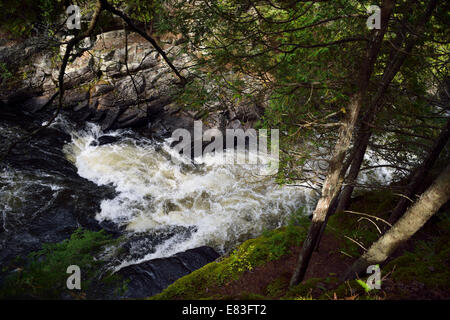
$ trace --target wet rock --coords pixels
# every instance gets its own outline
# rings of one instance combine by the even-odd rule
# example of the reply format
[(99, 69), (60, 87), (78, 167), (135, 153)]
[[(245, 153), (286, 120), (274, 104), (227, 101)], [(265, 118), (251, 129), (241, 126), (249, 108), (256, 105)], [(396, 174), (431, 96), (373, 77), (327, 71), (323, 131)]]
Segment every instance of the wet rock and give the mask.
[(52, 43), (52, 39), (43, 34), (42, 35), (25, 39), (24, 41), (15, 46), (8, 46), (0, 47), (0, 60), (9, 66), (14, 67), (20, 64), (21, 62), (26, 61), (34, 55), (39, 54), (51, 47)]
[(102, 95), (103, 95), (113, 90), (114, 90), (114, 86), (110, 84), (99, 84), (95, 86), (94, 87), (92, 91), (91, 96), (92, 97), (96, 97)]
[[(120, 124), (128, 121), (134, 118), (139, 115), (140, 110), (139, 106), (131, 106), (121, 114), (117, 120), (118, 123)], [(145, 117), (145, 114), (144, 115)]]
[(142, 298), (151, 296), (161, 292), (164, 289), (178, 279), (217, 259), (219, 255), (215, 250), (206, 246), (188, 250), (184, 252), (178, 253), (168, 258), (156, 259), (123, 268), (118, 273), (128, 280), (127, 291), (124, 295), (124, 298)]
[(103, 131), (109, 130), (111, 128), (118, 117), (120, 113), (120, 108), (114, 107), (116, 108), (110, 108), (106, 109), (106, 115), (102, 122), (101, 123), (101, 127)]
[(141, 126), (147, 123), (147, 115), (144, 104), (139, 106), (132, 106), (128, 108), (125, 112), (121, 114), (117, 120), (117, 128), (137, 127)]
[(116, 106), (116, 101), (117, 99), (115, 94), (113, 93), (115, 92), (110, 92), (100, 97), (98, 101), (99, 105), (103, 106), (105, 108), (112, 107)]
[(144, 77), (141, 75), (136, 75), (132, 77), (134, 78), (128, 77), (127, 77), (116, 82), (115, 85), (120, 95), (119, 95), (121, 99), (136, 99), (136, 96), (141, 94), (144, 90), (146, 85), (146, 81)]
[[(167, 136), (172, 131), (178, 128), (190, 128), (193, 119), (202, 119), (206, 114), (209, 128), (214, 127), (223, 130), (227, 127), (248, 129), (259, 118), (264, 108), (257, 106), (256, 99), (245, 99), (224, 117), (218, 112), (223, 106), (215, 104), (204, 106), (212, 111), (205, 113), (187, 113), (169, 99), (178, 89), (177, 84), (179, 80), (155, 49), (134, 32), (128, 32), (128, 51), (124, 48), (125, 30), (111, 30), (93, 37), (91, 53), (83, 52), (67, 65), (65, 78), (66, 92), (64, 100), (65, 105), (74, 109), (71, 119), (82, 125), (87, 120), (100, 123), (104, 130), (130, 127), (143, 129), (145, 127), (153, 132), (152, 136)], [(51, 62), (52, 52), (43, 51), (34, 55), (29, 64), (32, 83), (23, 82), (19, 89), (20, 93), (15, 95), (9, 93), (4, 100), (0, 91), (0, 98), (8, 103), (12, 101), (19, 104), (25, 100), (42, 95), (44, 87), (52, 93), (56, 88), (59, 71)], [(180, 69), (189, 64), (190, 58), (178, 45), (181, 41), (173, 41), (165, 48), (173, 64)], [(39, 109), (45, 101), (38, 98), (28, 101), (34, 111)], [(80, 93), (82, 86), (90, 86), (89, 92)], [(60, 48), (64, 51), (64, 45)]]
[(150, 129), (152, 133), (152, 136), (158, 139), (162, 139), (170, 137), (171, 133), (175, 130), (179, 128), (184, 128), (192, 132), (193, 124), (194, 126), (194, 121), (192, 117), (187, 116), (183, 114), (179, 114), (168, 117), (162, 117), (150, 123)]
[(119, 139), (118, 137), (114, 136), (105, 135), (98, 138), (98, 141), (93, 141), (91, 144), (91, 146), (100, 146), (113, 143), (118, 141)]
[(64, 106), (71, 107), (77, 106), (78, 104), (87, 102), (89, 98), (89, 94), (87, 91), (80, 89), (73, 89), (75, 90), (71, 90), (65, 91), (64, 96), (63, 102)]
[(121, 235), (124, 232), (125, 226), (119, 226), (119, 225), (108, 220), (104, 221), (101, 221), (99, 224), (100, 227), (111, 234), (116, 237)]
[(22, 107), (27, 111), (33, 113), (40, 111), (47, 103), (50, 99), (50, 97), (46, 96), (41, 96), (37, 97), (34, 97), (29, 99), (22, 104)]
[(75, 114), (71, 116), (71, 119), (77, 122), (78, 123), (83, 123), (91, 118), (95, 112), (96, 111), (89, 108), (85, 110), (85, 111), (78, 115)]
[(161, 116), (164, 111), (164, 107), (169, 104), (170, 104), (172, 100), (171, 99), (170, 97), (163, 97), (149, 103), (147, 106), (147, 116), (149, 120), (149, 121), (153, 121), (157, 119)]
[(0, 264), (4, 266), (9, 262), (24, 253), (28, 253), (39, 249), (41, 245), (39, 238), (25, 231), (26, 232), (17, 232), (13, 234), (5, 234), (7, 233), (0, 234)]
[(99, 100), (96, 96), (95, 98), (91, 98), (89, 104), (89, 109), (96, 110), (98, 106), (99, 102)]
[[(94, 71), (89, 65), (85, 67), (77, 70), (66, 74), (64, 78), (65, 86), (67, 86), (67, 88), (72, 88), (77, 87), (94, 79), (96, 75)], [(55, 77), (55, 73), (53, 73), (53, 77)], [(59, 74), (59, 71), (56, 73)]]
[(1, 91), (1, 98), (4, 102), (5, 104), (9, 105), (20, 104), (29, 99), (38, 96), (42, 95), (42, 90), (39, 88), (32, 87), (26, 86), (22, 86), (24, 87), (15, 88), (13, 91), (9, 90), (5, 93)]
[[(29, 231), (33, 235), (39, 238), (40, 241), (45, 242), (58, 242), (69, 237), (76, 229), (78, 225), (77, 220), (71, 207), (62, 207), (58, 205), (58, 207), (48, 208), (31, 221)], [(64, 191), (57, 194), (55, 201), (60, 205), (65, 199), (69, 200), (71, 190), (66, 190), (64, 195)]]
[(97, 109), (93, 111), (93, 116), (90, 120), (93, 122), (100, 122), (104, 117), (106, 113), (106, 109), (102, 109), (98, 108)]
[(84, 101), (78, 103), (73, 109), (76, 113), (77, 112), (81, 110), (85, 109), (89, 107), (89, 102), (88, 100), (84, 100)]
[(121, 64), (117, 62), (113, 61), (109, 61), (104, 63), (100, 66), (100, 70), (108, 75), (113, 76), (120, 72), (121, 66)]
[[(6, 266), (8, 262), (18, 256), (26, 256), (29, 252), (39, 250), (44, 242), (58, 242), (68, 238), (79, 226), (92, 230), (100, 230), (101, 226), (95, 218), (96, 211), (100, 210), (100, 204), (103, 199), (109, 199), (115, 196), (114, 188), (110, 186), (98, 186), (92, 182), (80, 177), (77, 172), (77, 168), (68, 160), (62, 150), (64, 145), (71, 140), (71, 136), (58, 129), (58, 123), (53, 127), (48, 127), (43, 129), (30, 140), (18, 144), (8, 155), (5, 160), (10, 176), (6, 176), (7, 181), (3, 181), (14, 193), (16, 200), (2, 219), (3, 232), (0, 232), (0, 265)], [(42, 119), (29, 118), (24, 115), (14, 117), (21, 120), (14, 127), (19, 135), (36, 127), (27, 127), (31, 125), (39, 125)], [(47, 120), (53, 110), (41, 117)], [(16, 126), (27, 126), (26, 130)]]

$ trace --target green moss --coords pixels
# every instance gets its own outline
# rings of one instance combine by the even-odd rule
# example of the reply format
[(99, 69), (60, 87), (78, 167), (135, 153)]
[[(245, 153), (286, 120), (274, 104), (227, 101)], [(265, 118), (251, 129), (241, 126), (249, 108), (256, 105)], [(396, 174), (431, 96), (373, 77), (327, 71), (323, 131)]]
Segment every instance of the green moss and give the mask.
[(313, 297), (317, 297), (327, 291), (330, 287), (334, 287), (339, 281), (336, 277), (328, 277), (326, 278), (312, 278), (305, 281), (293, 287), (289, 288), (283, 299), (298, 299), (302, 300), (307, 299), (312, 299)]
[(367, 297), (370, 295), (366, 292), (364, 287), (359, 284), (357, 280), (350, 280), (352, 281), (347, 281), (341, 284), (336, 288), (327, 291), (318, 297), (318, 299), (328, 300), (329, 299), (349, 299)]
[(450, 286), (450, 248), (449, 244), (450, 239), (446, 237), (447, 244), (444, 247), (442, 244), (445, 238), (435, 239), (427, 242), (421, 241), (418, 242), (413, 252), (407, 252), (401, 256), (395, 259), (385, 266), (385, 272), (392, 272), (392, 277), (397, 282), (410, 283), (414, 281), (422, 283), (429, 288), (447, 290)]
[[(423, 290), (438, 290), (447, 291), (450, 285), (450, 215), (441, 212), (436, 217), (436, 221), (425, 226), (431, 230), (426, 234), (433, 234), (426, 241), (422, 240), (412, 240), (414, 247), (413, 251), (408, 251), (391, 261), (386, 265), (382, 267), (382, 276), (387, 276), (391, 282), (390, 288), (387, 292), (383, 290), (383, 283), (381, 290), (373, 290), (366, 292), (363, 286), (356, 280), (348, 281), (340, 285), (335, 289), (330, 290), (324, 293), (319, 299), (348, 298), (366, 299), (370, 300), (375, 299), (389, 299), (407, 297), (409, 296), (410, 285), (420, 283), (424, 285)], [(365, 282), (366, 278), (360, 279)]]
[[(0, 298), (46, 298), (53, 299), (60, 298), (62, 294), (72, 295), (76, 298), (84, 298), (93, 280), (98, 278), (102, 261), (94, 258), (106, 246), (115, 245), (119, 239), (113, 239), (103, 231), (97, 232), (83, 230), (79, 228), (72, 234), (71, 238), (58, 243), (52, 243), (44, 244), (42, 250), (30, 253), (26, 259), (16, 259), (16, 271), (11, 274), (5, 281), (0, 292)], [(81, 286), (82, 290), (67, 290), (66, 285), (66, 281), (69, 276), (66, 272), (69, 265), (76, 265), (80, 267), (81, 271)], [(106, 281), (118, 281), (117, 276), (106, 276)], [(17, 268), (17, 264), (22, 265)]]
[(383, 269), (386, 272), (392, 272), (391, 278), (398, 282), (409, 284), (413, 282), (418, 282), (422, 283), (429, 289), (435, 289), (447, 291), (450, 286), (450, 214), (444, 212), (440, 212), (436, 215), (434, 223), (429, 223), (423, 228), (428, 230), (433, 235), (425, 241), (423, 240), (415, 241), (414, 249), (405, 253), (401, 256), (388, 263)]
[(266, 295), (270, 297), (278, 297), (282, 295), (284, 291), (288, 288), (289, 284), (289, 279), (283, 278), (285, 277), (280, 277), (271, 282), (266, 288), (265, 291)]
[(286, 254), (290, 253), (291, 247), (300, 245), (305, 238), (309, 222), (307, 219), (302, 219), (300, 225), (292, 225), (271, 231), (264, 232), (262, 236), (258, 238), (248, 240), (241, 245), (230, 254), (219, 261), (210, 263), (188, 275), (179, 279), (158, 295), (151, 297), (151, 299), (196, 299), (205, 298), (211, 296), (207, 289), (221, 286), (226, 283), (237, 279), (245, 272), (253, 269), (270, 261), (278, 259)]
[[(380, 191), (372, 191), (364, 193), (356, 197), (352, 202), (348, 211), (353, 212), (339, 212), (330, 217), (327, 228), (327, 232), (333, 232), (338, 239), (342, 240), (342, 252), (353, 257), (359, 257), (363, 252), (362, 246), (367, 248), (380, 237), (380, 231), (384, 226), (384, 222), (377, 218), (386, 220), (389, 215), (390, 210), (394, 207), (398, 197), (394, 195), (389, 191), (382, 190)], [(360, 245), (356, 244), (357, 241)]]
[[(330, 273), (330, 277), (309, 279), (294, 287), (288, 289), (288, 278), (280, 277), (271, 282), (266, 288), (263, 296), (246, 293), (236, 293), (231, 297), (221, 296), (214, 293), (214, 289), (241, 277), (243, 273), (290, 253), (290, 248), (294, 245), (300, 245), (307, 232), (308, 222), (297, 221), (284, 228), (266, 232), (261, 237), (246, 241), (228, 256), (209, 264), (187, 276), (180, 279), (170, 286), (160, 294), (150, 299), (244, 299), (248, 297), (255, 299), (269, 298), (294, 299), (344, 299), (351, 300), (356, 299), (369, 300), (402, 297), (408, 297), (407, 292), (398, 294), (391, 289), (391, 284), (378, 290), (366, 291), (365, 287), (356, 280), (348, 281), (341, 283), (335, 275)], [(424, 231), (428, 236), (426, 241), (410, 240), (416, 246), (412, 252), (407, 252), (387, 265), (382, 267), (382, 276), (388, 276), (394, 287), (398, 284), (414, 281), (424, 283), (426, 288), (448, 290), (450, 276), (449, 272), (450, 260), (450, 215), (441, 213), (436, 216), (434, 221), (424, 227)], [(340, 249), (347, 250), (357, 256), (361, 254), (362, 250), (350, 240), (344, 238), (343, 234), (351, 237), (368, 248), (379, 236), (376, 227), (359, 216), (347, 213), (338, 213), (330, 218), (330, 230), (338, 235)], [(367, 213), (377, 215), (386, 213), (387, 203), (381, 204), (382, 200), (388, 196), (383, 193), (377, 193), (356, 201), (351, 209), (358, 212), (364, 212), (362, 203), (363, 199), (372, 203), (375, 210), (371, 211), (369, 206)], [(361, 278), (364, 283), (367, 279)]]
[(253, 293), (243, 292), (237, 298), (240, 300), (267, 300), (268, 298), (262, 295)]
[(322, 279), (318, 278), (311, 278), (289, 289), (288, 293), (286, 294), (285, 298), (289, 298), (291, 299), (297, 297), (305, 297), (309, 295), (310, 296), (312, 295), (312, 291)]

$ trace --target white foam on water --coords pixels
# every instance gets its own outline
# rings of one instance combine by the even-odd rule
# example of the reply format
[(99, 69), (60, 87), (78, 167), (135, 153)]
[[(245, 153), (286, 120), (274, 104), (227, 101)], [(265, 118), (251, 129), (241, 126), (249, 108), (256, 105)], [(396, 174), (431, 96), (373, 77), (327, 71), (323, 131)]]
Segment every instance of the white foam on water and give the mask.
[(30, 196), (36, 193), (36, 189), (48, 188), (53, 191), (52, 198), (46, 204), (41, 207), (35, 207), (36, 211), (31, 214), (32, 218), (47, 209), (57, 197), (59, 192), (65, 187), (57, 181), (51, 182), (52, 180), (50, 176), (40, 172), (35, 174), (24, 172), (7, 167), (0, 169), (0, 210), (2, 225), (5, 231), (9, 233), (8, 222), (10, 219), (20, 224), (30, 218), (25, 216), (24, 209), (30, 200)]
[[(134, 263), (169, 256), (181, 251), (204, 245), (209, 245), (222, 252), (249, 238), (259, 236), (265, 229), (278, 227), (285, 224), (290, 213), (309, 202), (309, 190), (277, 185), (272, 176), (261, 176), (257, 165), (243, 164), (225, 164), (220, 154), (211, 154), (204, 158), (201, 165), (193, 165), (191, 161), (175, 153), (167, 141), (159, 149), (152, 141), (138, 141), (131, 139), (125, 139), (115, 143), (99, 146), (90, 145), (102, 134), (98, 127), (91, 124), (87, 131), (73, 133), (73, 141), (64, 147), (67, 157), (77, 166), (79, 175), (92, 181), (99, 185), (113, 184), (119, 194), (113, 199), (101, 202), (101, 210), (96, 217), (100, 221), (108, 220), (126, 227), (129, 232), (150, 232), (169, 227), (178, 227), (195, 228), (189, 238), (181, 235), (176, 235), (158, 245), (147, 255), (138, 261), (124, 262), (121, 267)], [(107, 135), (122, 135), (120, 130)]]

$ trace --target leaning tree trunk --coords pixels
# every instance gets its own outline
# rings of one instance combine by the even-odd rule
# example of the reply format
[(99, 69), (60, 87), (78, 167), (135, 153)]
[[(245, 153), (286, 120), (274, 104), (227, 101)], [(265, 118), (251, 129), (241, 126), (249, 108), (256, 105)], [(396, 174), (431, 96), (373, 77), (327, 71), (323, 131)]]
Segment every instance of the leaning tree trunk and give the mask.
[(371, 265), (383, 263), (395, 250), (402, 243), (406, 241), (421, 228), (440, 207), (448, 201), (450, 197), (450, 165), (448, 165), (431, 186), (425, 191), (417, 202), (407, 211), (403, 217), (377, 241), (353, 264), (343, 277), (343, 280), (350, 280), (366, 271), (366, 268)]
[(307, 236), (303, 244), (302, 250), (299, 256), (296, 268), (290, 282), (291, 286), (295, 285), (302, 281), (306, 272), (307, 267), (313, 251), (316, 247), (320, 236), (323, 225), (327, 217), (327, 213), (332, 201), (336, 196), (342, 183), (342, 176), (340, 173), (345, 154), (350, 142), (357, 117), (362, 104), (363, 96), (361, 91), (354, 95), (348, 108), (350, 110), (348, 118), (345, 125), (341, 128), (338, 140), (335, 146), (334, 153), (327, 176), (324, 182), (322, 190), (322, 194), (314, 211), (312, 220), (308, 232)]
[(371, 133), (369, 126), (363, 125), (360, 136), (355, 140), (357, 150), (354, 157), (348, 174), (346, 178), (346, 186), (342, 189), (339, 200), (334, 212), (341, 212), (347, 209), (350, 203), (351, 198), (354, 188), (354, 184), (358, 176), (367, 148)]
[(374, 33), (374, 39), (369, 47), (363, 60), (359, 74), (356, 80), (358, 84), (358, 91), (351, 96), (347, 109), (346, 117), (339, 131), (339, 134), (330, 163), (327, 176), (323, 184), (321, 197), (316, 206), (308, 233), (299, 256), (296, 268), (290, 282), (291, 286), (295, 285), (302, 281), (304, 277), (312, 254), (317, 244), (321, 231), (322, 227), (325, 222), (330, 204), (341, 188), (343, 177), (341, 173), (346, 152), (348, 150), (360, 110), (365, 97), (371, 75), (385, 34), (388, 26), (388, 21), (394, 6), (395, 0), (384, 0), (381, 12), (381, 22), (382, 28)]
[[(382, 108), (382, 99), (392, 81), (400, 69), (406, 59), (411, 53), (419, 37), (418, 35), (422, 34), (425, 25), (429, 20), (437, 4), (437, 0), (431, 0), (428, 5), (425, 13), (421, 19), (417, 22), (417, 26), (414, 33), (407, 39), (404, 49), (400, 49), (394, 48), (395, 52), (391, 58), (391, 62), (386, 67), (383, 73), (381, 84), (371, 102), (370, 106), (367, 111), (365, 119), (363, 119), (359, 133), (355, 143), (356, 152), (352, 161), (350, 169), (346, 179), (346, 185), (341, 192), (339, 202), (336, 208), (336, 212), (344, 211), (348, 208), (354, 188), (354, 185), (358, 176), (372, 132), (370, 126), (375, 119), (377, 114)], [(401, 43), (396, 43), (396, 46), (401, 46)], [(399, 39), (403, 38), (402, 34)]]
[[(336, 208), (339, 202), (339, 191), (337, 191), (335, 196), (332, 200), (329, 206), (327, 211), (326, 216), (320, 230), (319, 234), (317, 238), (315, 247), (315, 251), (319, 251), (319, 246), (329, 218), (336, 210)], [(350, 153), (347, 160), (344, 163), (341, 169), (340, 174), (341, 177), (344, 177), (348, 169), (357, 150), (354, 148)]]
[(438, 158), (440, 153), (446, 145), (450, 136), (450, 118), (446, 124), (433, 146), (431, 151), (425, 160), (419, 168), (417, 168), (410, 180), (403, 197), (399, 200), (396, 206), (388, 219), (391, 224), (395, 223), (402, 215), (406, 210), (410, 200), (418, 190), (422, 184), (428, 172)]

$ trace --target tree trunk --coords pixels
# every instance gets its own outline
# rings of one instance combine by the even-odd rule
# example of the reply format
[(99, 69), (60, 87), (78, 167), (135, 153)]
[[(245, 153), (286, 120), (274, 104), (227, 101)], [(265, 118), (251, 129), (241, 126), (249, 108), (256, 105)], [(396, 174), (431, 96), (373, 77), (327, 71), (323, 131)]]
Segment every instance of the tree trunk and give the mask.
[(446, 145), (450, 136), (450, 118), (446, 124), (432, 148), (432, 149), (428, 156), (419, 168), (416, 169), (413, 175), (410, 180), (410, 182), (406, 188), (404, 195), (398, 202), (396, 206), (388, 219), (391, 224), (395, 223), (402, 215), (407, 208), (410, 201), (409, 199), (413, 198), (415, 194), (418, 190), (426, 176), (428, 171), (431, 169), (435, 162), (438, 158), (441, 152)]
[[(331, 202), (328, 209), (325, 219), (320, 230), (320, 232), (316, 241), (315, 251), (319, 251), (319, 246), (329, 218), (332, 214), (333, 215), (336, 210), (339, 200), (340, 193), (341, 192), (337, 191), (335, 196)], [(357, 150), (354, 147), (350, 153), (347, 159), (344, 163), (342, 167), (340, 172), (340, 176), (343, 177), (347, 171)]]
[(425, 224), (433, 214), (439, 210), (441, 206), (449, 200), (450, 196), (450, 165), (448, 165), (435, 181), (423, 194), (420, 198), (391, 229), (387, 231), (384, 235), (369, 248), (367, 252), (362, 255), (344, 275), (343, 280), (350, 280), (366, 271), (366, 268), (371, 265), (383, 263), (395, 250), (400, 244), (405, 242)]
[(381, 12), (381, 29), (375, 32), (375, 37), (368, 49), (365, 56), (357, 79), (356, 80), (359, 85), (356, 93), (351, 96), (349, 104), (347, 108), (346, 118), (339, 131), (339, 136), (334, 149), (327, 176), (323, 184), (322, 190), (322, 194), (314, 211), (311, 225), (299, 256), (296, 268), (290, 282), (291, 286), (295, 285), (302, 281), (305, 274), (313, 251), (316, 247), (322, 227), (326, 219), (329, 206), (341, 188), (343, 177), (341, 173), (346, 152), (349, 147), (355, 126), (362, 104), (365, 97), (372, 71), (380, 49), (383, 38), (388, 26), (388, 21), (394, 6), (395, 0), (384, 0)]
[(317, 240), (316, 239), (315, 251), (319, 252), (319, 247), (321, 240), (326, 228), (326, 226), (328, 222), (329, 217), (335, 212), (339, 199), (339, 193), (338, 191), (330, 204), (325, 218), (320, 230)]
[(360, 135), (355, 141), (356, 146), (357, 150), (354, 157), (348, 174), (346, 178), (346, 184), (342, 191), (340, 195), (339, 202), (336, 208), (335, 212), (341, 212), (347, 209), (350, 203), (351, 198), (354, 188), (354, 184), (356, 180), (360, 170), (371, 134), (371, 132), (368, 126), (363, 125), (364, 129), (361, 129), (362, 133)]
[[(348, 174), (346, 178), (346, 184), (341, 193), (339, 202), (336, 209), (336, 213), (346, 210), (349, 206), (355, 183), (359, 173), (372, 132), (370, 126), (375, 119), (377, 113), (381, 110), (383, 105), (382, 98), (385, 94), (391, 82), (400, 69), (406, 59), (411, 53), (418, 39), (418, 35), (422, 34), (424, 26), (429, 20), (437, 4), (437, 0), (431, 0), (428, 5), (425, 13), (422, 18), (418, 21), (416, 31), (406, 41), (405, 49), (401, 50), (394, 48), (395, 53), (391, 57), (391, 62), (386, 66), (381, 83), (375, 95), (372, 99), (370, 106), (367, 111), (365, 119), (363, 119), (358, 135), (358, 137), (355, 141), (355, 147), (357, 149)], [(402, 43), (396, 43), (400, 47)], [(405, 27), (404, 32), (407, 31)]]

